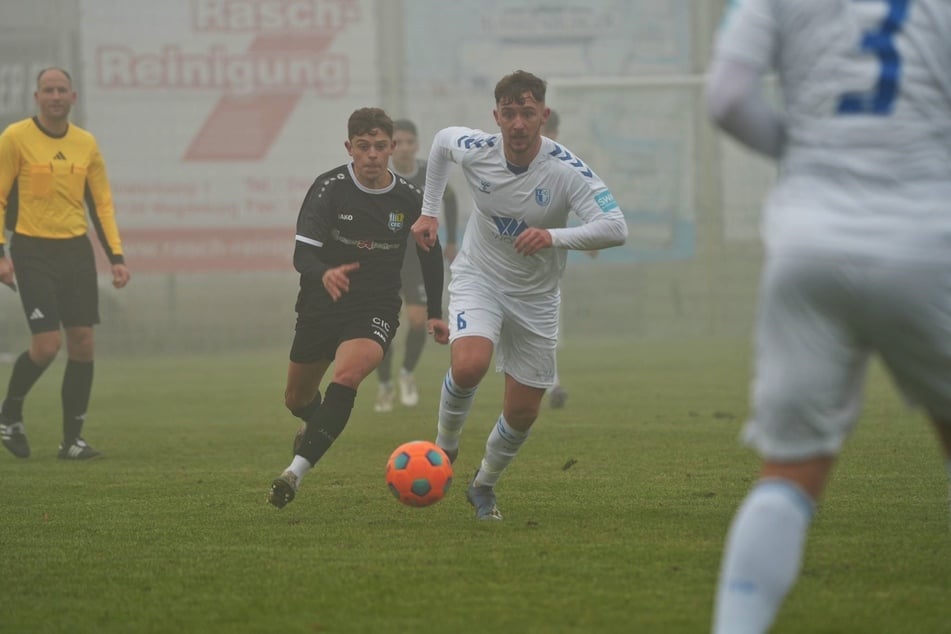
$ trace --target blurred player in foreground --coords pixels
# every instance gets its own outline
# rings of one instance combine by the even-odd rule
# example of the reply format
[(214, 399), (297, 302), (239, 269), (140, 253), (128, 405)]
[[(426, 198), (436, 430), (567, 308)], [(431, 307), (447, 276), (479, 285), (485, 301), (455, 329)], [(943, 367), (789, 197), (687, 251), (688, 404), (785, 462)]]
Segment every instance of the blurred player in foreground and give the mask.
[[(353, 161), (318, 176), (305, 197), (298, 217), (293, 266), (300, 274), (300, 288), (296, 305), (298, 316), (287, 375), (285, 406), (305, 423), (303, 431), (295, 441), (295, 456), (286, 470), (272, 482), (266, 499), (279, 509), (293, 500), (305, 474), (318, 462), (347, 425), (360, 383), (378, 367), (397, 330), (400, 307), (400, 271), (411, 225), (420, 215), (421, 191), (414, 185), (395, 176), (387, 167), (394, 147), (392, 119), (380, 108), (364, 108), (354, 111), (348, 120), (348, 139), (344, 144)], [(438, 241), (431, 250), (416, 249), (422, 268), (428, 300), (429, 327), (438, 342), (446, 343), (449, 335), (441, 318), (443, 275), (442, 253)], [(332, 363), (334, 373), (321, 401), (320, 383)]]
[[(506, 375), (502, 411), (488, 438), (482, 463), (466, 493), (479, 519), (500, 520), (494, 488), (503, 470), (509, 465), (528, 436), (546, 390), (554, 383), (560, 293), (558, 284), (565, 266), (566, 249), (598, 249), (623, 244), (628, 232), (622, 212), (607, 187), (580, 158), (540, 134), (550, 111), (545, 105), (546, 83), (529, 72), (517, 71), (500, 79), (495, 88), (495, 116), (501, 135), (463, 127), (447, 127), (436, 134), (431, 148), (422, 215), (413, 228), (413, 235), (423, 247), (436, 244), (439, 204), (448, 180), (452, 163), (460, 163), (476, 203), (463, 237), (462, 246), (451, 268), (449, 315), (451, 366), (443, 381), (436, 441), (454, 461), (458, 453), (461, 432), (478, 386), (495, 355), (497, 369)], [(566, 228), (569, 211), (579, 216), (581, 226)]]
[[(409, 323), (405, 341), (405, 347), (399, 379), (399, 393), (401, 405), (412, 408), (418, 404), (418, 391), (413, 372), (421, 357), (426, 339), (427, 298), (419, 261), (414, 248), (407, 248), (401, 272), (402, 287), (401, 294), (405, 303), (405, 313)], [(419, 148), (417, 126), (407, 119), (394, 120), (394, 148), (390, 165), (395, 174), (413, 183), (421, 190), (425, 185), (427, 162), (416, 158)], [(394, 350), (391, 345), (376, 371), (380, 382), (374, 410), (378, 412), (390, 412), (393, 408), (396, 392), (392, 379), (392, 365)], [(446, 244), (442, 246), (445, 260), (451, 261), (455, 256), (458, 219), (458, 207), (455, 195), (451, 187), (447, 187), (442, 201), (446, 224)]]
[[(706, 93), (711, 116), (724, 130), (753, 149), (780, 161), (779, 179), (766, 204), (763, 218), (766, 254), (761, 281), (751, 418), (743, 437), (763, 457), (760, 477), (735, 515), (726, 542), (715, 606), (713, 631), (718, 634), (766, 632), (799, 573), (809, 526), (840, 449), (860, 414), (866, 367), (876, 352), (907, 399), (923, 408), (933, 423), (947, 458), (951, 454), (951, 100), (951, 6), (947, 1), (743, 0), (734, 4), (718, 39)], [(776, 67), (787, 107), (782, 115), (763, 99), (762, 76)]]
[(4, 253), (2, 229), (0, 233), (0, 282), (16, 290), (18, 281), (21, 300), (32, 335), (29, 349), (16, 359), (0, 414), (0, 441), (14, 455), (22, 459), (31, 455), (22, 415), (26, 395), (56, 356), (62, 344), (61, 327), (64, 331), (68, 358), (62, 382), (63, 438), (58, 454), (59, 459), (84, 460), (101, 455), (81, 437), (92, 390), (94, 359), (94, 326), (100, 322), (96, 265), (88, 231), (87, 210), (110, 263), (114, 287), (123, 289), (131, 277), (124, 260), (105, 164), (93, 135), (69, 122), (69, 115), (77, 97), (69, 74), (61, 68), (46, 68), (39, 73), (34, 97), (39, 111), (36, 116), (10, 125), (0, 136), (0, 229), (5, 226), (12, 231), (9, 258)]

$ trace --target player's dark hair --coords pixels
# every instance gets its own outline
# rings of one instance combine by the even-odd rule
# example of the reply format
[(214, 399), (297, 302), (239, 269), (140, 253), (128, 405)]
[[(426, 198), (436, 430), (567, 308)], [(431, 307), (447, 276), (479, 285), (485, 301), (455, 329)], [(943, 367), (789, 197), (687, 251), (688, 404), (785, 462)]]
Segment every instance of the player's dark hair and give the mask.
[(381, 131), (387, 136), (392, 138), (394, 129), (394, 124), (392, 120), (383, 109), (375, 107), (366, 107), (354, 111), (351, 115), (348, 122), (348, 138), (352, 139), (357, 136), (371, 133), (375, 128)]
[(71, 75), (65, 69), (58, 67), (47, 67), (40, 70), (36, 76), (36, 80), (37, 88), (39, 88), (39, 84), (42, 77), (46, 72), (51, 71), (58, 71), (64, 74), (68, 80), (70, 87), (72, 83)]
[(418, 137), (417, 125), (411, 121), (407, 119), (398, 119), (393, 122), (394, 131), (400, 131), (407, 132), (413, 135)]
[(544, 103), (546, 94), (547, 83), (542, 79), (524, 70), (517, 70), (501, 79), (496, 85), (495, 90), (496, 104), (522, 103), (524, 94), (528, 91), (537, 102)]

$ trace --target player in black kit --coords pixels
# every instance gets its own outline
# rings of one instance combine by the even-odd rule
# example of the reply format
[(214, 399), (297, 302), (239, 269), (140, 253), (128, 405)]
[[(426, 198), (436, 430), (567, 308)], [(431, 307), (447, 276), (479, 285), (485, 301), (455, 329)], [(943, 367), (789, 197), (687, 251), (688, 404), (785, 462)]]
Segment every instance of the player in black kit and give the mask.
[[(272, 483), (266, 500), (279, 509), (293, 500), (302, 479), (341, 433), (349, 419), (358, 386), (380, 363), (399, 326), (401, 268), (410, 228), (421, 213), (422, 191), (404, 179), (397, 179), (387, 166), (394, 147), (393, 122), (380, 108), (361, 108), (349, 118), (346, 148), (353, 161), (319, 176), (308, 191), (298, 217), (294, 265), (300, 276), (296, 331), (291, 348), (284, 405), (305, 424), (295, 443), (295, 456), (285, 471)], [(438, 343), (448, 343), (448, 329), (441, 317), (443, 278), (442, 251), (439, 245), (427, 252), (417, 248), (427, 294), (428, 329)], [(320, 383), (332, 363), (334, 372), (321, 401)]]

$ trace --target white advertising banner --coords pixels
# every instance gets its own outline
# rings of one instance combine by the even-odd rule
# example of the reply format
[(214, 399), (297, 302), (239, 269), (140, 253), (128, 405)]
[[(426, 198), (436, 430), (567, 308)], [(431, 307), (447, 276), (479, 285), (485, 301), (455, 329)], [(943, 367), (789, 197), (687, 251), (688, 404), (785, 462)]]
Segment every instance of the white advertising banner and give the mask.
[(373, 0), (82, 0), (80, 33), (83, 70), (80, 90), (84, 124), (97, 138), (107, 164), (127, 258), (136, 271), (264, 270), (289, 267), (297, 213), (304, 195), (317, 174), (349, 160), (344, 149), (347, 118), (355, 108), (378, 104), (376, 29)]

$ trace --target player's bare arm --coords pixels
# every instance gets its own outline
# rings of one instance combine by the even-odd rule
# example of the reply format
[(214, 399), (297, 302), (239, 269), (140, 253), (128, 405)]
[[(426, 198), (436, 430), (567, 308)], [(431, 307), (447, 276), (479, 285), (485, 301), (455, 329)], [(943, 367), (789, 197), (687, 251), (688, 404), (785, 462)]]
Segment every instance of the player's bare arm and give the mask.
[(438, 218), (431, 216), (423, 215), (411, 226), (411, 231), (414, 239), (423, 250), (428, 251), (436, 242), (438, 227)]
[(444, 320), (436, 318), (432, 318), (427, 321), (427, 332), (432, 335), (435, 342), (444, 345), (448, 343), (449, 339), (449, 330), (448, 325)]
[(334, 302), (340, 299), (344, 294), (348, 292), (350, 283), (349, 274), (359, 268), (359, 262), (354, 262), (341, 265), (327, 270), (322, 277), (322, 283)]
[(522, 232), (515, 240), (514, 245), (517, 252), (526, 256), (530, 256), (545, 248), (550, 248), (553, 243), (551, 233), (546, 229), (531, 227)]

